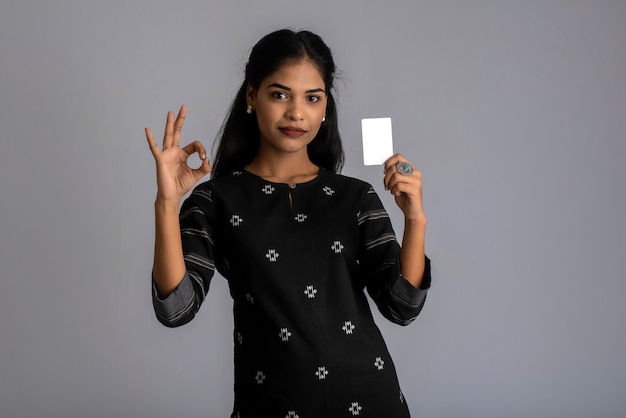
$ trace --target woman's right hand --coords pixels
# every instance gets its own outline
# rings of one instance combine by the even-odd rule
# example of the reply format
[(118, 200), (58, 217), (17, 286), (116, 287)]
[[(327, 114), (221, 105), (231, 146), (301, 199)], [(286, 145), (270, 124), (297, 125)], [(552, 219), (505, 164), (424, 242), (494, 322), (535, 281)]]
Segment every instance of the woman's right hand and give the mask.
[[(186, 117), (187, 107), (182, 105), (175, 121), (173, 112), (168, 112), (162, 149), (157, 145), (150, 128), (145, 128), (146, 138), (156, 163), (157, 173), (157, 200), (172, 201), (179, 201), (202, 177), (211, 172), (211, 167), (204, 147), (199, 141), (195, 141), (180, 149), (179, 143), (181, 132)], [(193, 169), (187, 163), (189, 157), (196, 152), (202, 161), (200, 167)]]

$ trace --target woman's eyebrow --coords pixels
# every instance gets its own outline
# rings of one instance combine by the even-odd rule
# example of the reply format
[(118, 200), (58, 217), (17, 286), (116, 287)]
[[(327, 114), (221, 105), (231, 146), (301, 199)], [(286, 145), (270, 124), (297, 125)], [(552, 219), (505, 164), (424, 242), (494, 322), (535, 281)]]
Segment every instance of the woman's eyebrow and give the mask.
[[(268, 88), (278, 88), (287, 91), (291, 91), (291, 88), (285, 86), (278, 83), (274, 83), (269, 85), (268, 84)], [(319, 92), (326, 93), (324, 89), (320, 88), (315, 88), (317, 89), (311, 89), (306, 91), (307, 94)]]

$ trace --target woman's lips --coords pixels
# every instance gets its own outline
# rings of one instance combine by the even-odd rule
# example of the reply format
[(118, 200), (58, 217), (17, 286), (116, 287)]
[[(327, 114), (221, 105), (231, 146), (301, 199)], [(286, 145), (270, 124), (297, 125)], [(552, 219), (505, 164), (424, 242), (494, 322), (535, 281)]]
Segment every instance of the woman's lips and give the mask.
[(279, 129), (284, 135), (295, 138), (303, 135), (307, 132), (306, 131), (300, 128), (294, 127), (282, 127), (284, 128), (279, 128)]

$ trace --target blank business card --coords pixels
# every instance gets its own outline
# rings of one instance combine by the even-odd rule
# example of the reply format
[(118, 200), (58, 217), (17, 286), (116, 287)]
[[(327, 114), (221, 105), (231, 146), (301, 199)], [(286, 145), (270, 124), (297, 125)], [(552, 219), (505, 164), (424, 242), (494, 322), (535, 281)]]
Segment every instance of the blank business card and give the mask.
[(382, 118), (367, 118), (361, 120), (362, 129), (363, 155), (364, 165), (382, 165), (387, 159), (393, 155), (392, 125), (390, 116)]

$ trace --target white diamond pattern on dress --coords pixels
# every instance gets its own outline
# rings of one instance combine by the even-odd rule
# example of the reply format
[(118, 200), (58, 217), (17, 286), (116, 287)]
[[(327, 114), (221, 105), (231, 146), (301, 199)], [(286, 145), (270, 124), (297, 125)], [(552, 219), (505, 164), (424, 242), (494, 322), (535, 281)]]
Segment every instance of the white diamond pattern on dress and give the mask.
[(297, 214), (296, 217), (294, 217), (295, 220), (300, 223), (304, 222), (307, 218), (307, 215), (300, 213), (301, 214)]
[(352, 403), (349, 409), (348, 409), (352, 414), (354, 416), (360, 415), (362, 408), (359, 404), (358, 402), (352, 402)]
[(315, 298), (316, 293), (318, 292), (314, 287), (313, 285), (308, 285), (305, 290), (304, 293), (310, 299)]
[(258, 385), (263, 384), (263, 383), (266, 378), (265, 374), (261, 371), (257, 371), (257, 373), (255, 379)]
[(334, 241), (332, 246), (331, 247), (332, 250), (337, 254), (341, 253), (344, 248), (345, 248), (341, 243), (340, 241)]
[(353, 325), (351, 321), (345, 321), (344, 325), (342, 328), (347, 335), (349, 335), (353, 334), (354, 329), (356, 328), (355, 325)]
[(378, 370), (383, 370), (384, 366), (384, 362), (381, 357), (376, 357), (374, 364)]
[(326, 186), (322, 189), (326, 195), (331, 196), (336, 192), (331, 188), (328, 186)]
[(239, 226), (243, 221), (243, 217), (242, 219), (239, 215), (232, 215), (231, 220), (230, 218), (230, 223), (235, 227)]
[(318, 367), (318, 369), (316, 373), (315, 373), (319, 380), (324, 380), (329, 373), (326, 369), (325, 367), (321, 366), (322, 367)]
[(266, 195), (271, 195), (275, 190), (275, 188), (271, 185), (268, 184), (263, 187), (262, 190)]
[(279, 336), (280, 338), (283, 342), (287, 342), (292, 335), (292, 333), (286, 328), (281, 328), (280, 331)]
[(276, 262), (279, 256), (279, 253), (274, 249), (269, 249), (266, 255), (266, 258), (268, 258), (270, 262)]

